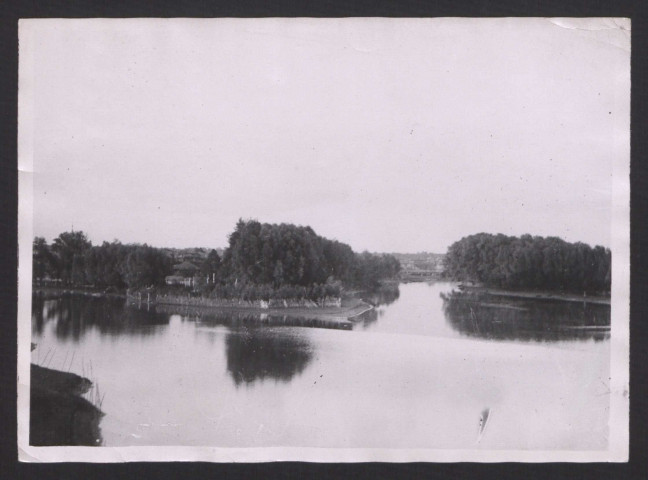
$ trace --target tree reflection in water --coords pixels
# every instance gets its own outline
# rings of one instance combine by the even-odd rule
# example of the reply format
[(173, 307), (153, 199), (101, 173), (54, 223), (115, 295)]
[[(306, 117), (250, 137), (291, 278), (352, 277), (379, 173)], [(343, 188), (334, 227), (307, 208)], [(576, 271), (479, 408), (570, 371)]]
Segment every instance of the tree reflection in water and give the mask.
[(362, 300), (377, 308), (368, 311), (355, 318), (355, 322), (366, 328), (375, 322), (384, 314), (384, 310), (378, 307), (390, 305), (399, 299), (400, 295), (399, 284), (385, 284), (373, 290), (361, 292), (360, 296)]
[(236, 386), (253, 383), (258, 380), (272, 379), (287, 382), (303, 371), (312, 358), (313, 354), (312, 348), (306, 338), (294, 334), (293, 330), (279, 328), (271, 329), (260, 327), (242, 327), (228, 333), (225, 339), (227, 362), (227, 368)]
[(400, 296), (400, 292), (398, 284), (385, 284), (373, 290), (361, 292), (361, 299), (374, 306), (386, 306), (395, 302)]
[(590, 340), (599, 341), (609, 339), (610, 313), (610, 306), (592, 303), (509, 298), (480, 294), (454, 291), (448, 294), (442, 294), (444, 315), (447, 321), (454, 329), (467, 336), (498, 340), (536, 341), (543, 342), (579, 340)]
[(51, 321), (55, 322), (55, 333), (58, 338), (78, 341), (87, 332), (94, 329), (105, 335), (118, 335), (125, 334), (148, 335), (154, 333), (155, 329), (151, 327), (168, 325), (170, 316), (164, 313), (157, 312), (153, 307), (140, 309), (127, 306), (124, 300), (119, 298), (99, 298), (77, 295), (68, 295), (60, 296), (54, 299), (46, 299), (35, 294), (32, 299), (32, 323), (34, 332), (40, 335), (46, 323)]
[(268, 379), (278, 380), (287, 382), (305, 369), (313, 355), (313, 349), (306, 336), (301, 334), (299, 329), (284, 327), (308, 327), (342, 329), (347, 330), (351, 328), (350, 324), (311, 318), (230, 311), (217, 311), (188, 307), (171, 307), (165, 307), (166, 311), (182, 312), (183, 318), (204, 326), (212, 327), (222, 325), (228, 328), (225, 338), (227, 369), (237, 387)]
[(42, 334), (45, 321), (45, 314), (44, 307), (45, 301), (43, 296), (39, 295), (32, 295), (32, 328), (33, 332), (38, 334)]

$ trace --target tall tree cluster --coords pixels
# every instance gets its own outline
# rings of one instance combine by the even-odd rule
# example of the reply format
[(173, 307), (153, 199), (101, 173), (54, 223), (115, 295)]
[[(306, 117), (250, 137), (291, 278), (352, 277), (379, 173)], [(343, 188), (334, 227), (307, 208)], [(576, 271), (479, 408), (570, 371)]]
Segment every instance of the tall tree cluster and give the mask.
[(135, 288), (158, 285), (164, 285), (165, 277), (171, 273), (171, 259), (160, 250), (146, 245), (125, 245), (115, 241), (110, 243), (106, 242), (98, 246), (92, 246), (84, 232), (63, 232), (49, 246), (44, 238), (36, 237), (33, 246), (33, 278), (38, 281), (48, 278), (60, 280), (63, 285), (89, 285), (93, 286), (122, 288), (126, 287)]
[(465, 237), (450, 246), (444, 261), (445, 272), (448, 277), (456, 280), (480, 282), (487, 286), (518, 289), (531, 289), (570, 292), (606, 293), (610, 291), (611, 277), (611, 251), (601, 246), (592, 247), (581, 242), (569, 243), (557, 237), (543, 237), (524, 235), (520, 237), (480, 233)]
[(229, 244), (223, 255), (222, 276), (228, 282), (242, 282), (254, 284), (271, 284), (276, 288), (286, 285), (304, 286), (324, 283), (333, 278), (349, 285), (371, 286), (382, 279), (396, 276), (400, 270), (400, 263), (391, 255), (377, 255), (366, 252), (357, 254), (346, 244), (317, 235), (311, 227), (296, 226), (291, 224), (263, 224), (255, 220), (244, 221), (239, 219), (234, 231), (229, 237)]

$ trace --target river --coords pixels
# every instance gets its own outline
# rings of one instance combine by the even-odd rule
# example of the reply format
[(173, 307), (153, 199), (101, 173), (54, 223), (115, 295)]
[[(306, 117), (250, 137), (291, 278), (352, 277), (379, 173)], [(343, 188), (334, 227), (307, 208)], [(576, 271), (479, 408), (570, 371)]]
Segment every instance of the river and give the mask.
[(609, 306), (535, 300), (470, 298), (455, 292), (453, 283), (402, 283), (399, 289), (366, 296), (377, 308), (361, 316), (350, 328), (317, 328), (303, 319), (254, 317), (232, 314), (181, 314), (162, 309), (126, 307), (121, 299), (78, 297), (34, 298), (32, 320), (33, 363), (86, 376), (99, 388), (87, 394), (102, 401), (102, 446), (188, 445), (193, 446), (250, 447), (272, 446), (479, 449), (603, 449), (607, 447), (610, 373)]

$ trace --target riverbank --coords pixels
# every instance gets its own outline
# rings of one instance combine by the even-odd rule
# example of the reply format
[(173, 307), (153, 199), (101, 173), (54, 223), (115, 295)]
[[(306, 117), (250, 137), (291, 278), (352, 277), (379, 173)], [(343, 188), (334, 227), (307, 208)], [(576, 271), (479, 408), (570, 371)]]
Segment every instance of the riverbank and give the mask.
[(70, 286), (71, 287), (57, 286), (32, 286), (32, 295), (50, 296), (54, 297), (64, 295), (78, 295), (102, 298), (126, 298), (126, 292), (111, 288), (103, 289), (99, 288)]
[(462, 292), (481, 294), (502, 297), (541, 300), (563, 301), (570, 302), (588, 303), (606, 305), (610, 305), (611, 301), (609, 297), (593, 296), (587, 296), (571, 294), (551, 292), (541, 291), (518, 291), (499, 289), (480, 286), (472, 286), (460, 285), (459, 288)]
[(65, 295), (78, 295), (101, 298), (125, 298), (132, 306), (154, 306), (159, 309), (171, 312), (187, 309), (195, 312), (214, 313), (236, 312), (242, 315), (260, 315), (302, 317), (330, 322), (349, 322), (374, 308), (372, 305), (352, 295), (348, 295), (343, 298), (327, 299), (321, 307), (312, 301), (296, 299), (273, 303), (259, 301), (253, 302), (234, 299), (229, 300), (173, 295), (155, 295), (137, 294), (129, 295), (125, 292), (113, 291), (103, 291), (99, 289), (81, 288), (47, 287), (33, 287), (33, 294), (48, 297), (53, 297)]
[(31, 369), (30, 410), (30, 445), (39, 446), (73, 445), (82, 446), (96, 446), (101, 444), (101, 436), (99, 424), (104, 412), (81, 396), (90, 390), (92, 383), (88, 379), (72, 373), (49, 369), (32, 364)]
[(292, 307), (282, 308), (274, 307), (264, 308), (244, 305), (238, 306), (218, 306), (177, 304), (156, 304), (156, 309), (170, 313), (178, 313), (194, 315), (207, 314), (230, 314), (235, 313), (240, 316), (263, 316), (263, 318), (274, 317), (301, 317), (306, 319), (342, 325), (349, 325), (361, 315), (375, 308), (361, 299), (354, 297), (342, 299), (340, 306), (318, 307)]

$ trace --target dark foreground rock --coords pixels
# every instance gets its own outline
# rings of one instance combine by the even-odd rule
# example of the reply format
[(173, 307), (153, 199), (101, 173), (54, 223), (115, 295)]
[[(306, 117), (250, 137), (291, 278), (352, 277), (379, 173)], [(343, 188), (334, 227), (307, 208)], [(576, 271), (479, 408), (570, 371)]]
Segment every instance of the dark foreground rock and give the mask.
[(30, 444), (36, 446), (70, 445), (85, 446), (101, 445), (101, 435), (99, 424), (103, 413), (81, 395), (89, 390), (92, 384), (89, 380), (75, 374), (48, 369), (31, 364), (30, 433)]

